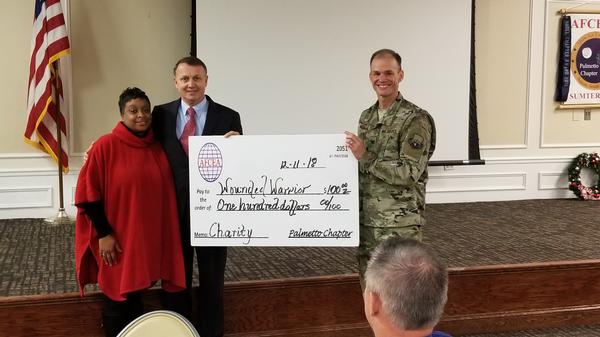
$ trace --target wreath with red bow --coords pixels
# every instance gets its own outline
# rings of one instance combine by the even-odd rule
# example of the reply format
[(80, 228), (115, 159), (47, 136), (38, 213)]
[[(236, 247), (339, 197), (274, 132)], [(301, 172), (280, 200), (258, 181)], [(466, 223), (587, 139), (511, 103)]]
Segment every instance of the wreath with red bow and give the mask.
[[(583, 200), (600, 200), (600, 158), (597, 153), (583, 153), (574, 158), (568, 169), (569, 189), (579, 198)], [(590, 168), (597, 176), (596, 185), (588, 187), (583, 185), (581, 181), (581, 171), (585, 168)]]

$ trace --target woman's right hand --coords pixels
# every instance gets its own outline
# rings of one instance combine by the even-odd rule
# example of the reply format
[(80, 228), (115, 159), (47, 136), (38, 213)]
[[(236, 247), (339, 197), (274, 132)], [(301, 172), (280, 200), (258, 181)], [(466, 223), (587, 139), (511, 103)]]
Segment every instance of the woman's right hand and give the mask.
[(122, 252), (120, 245), (112, 234), (109, 234), (99, 239), (99, 253), (102, 260), (106, 265), (111, 266), (117, 263), (118, 253)]

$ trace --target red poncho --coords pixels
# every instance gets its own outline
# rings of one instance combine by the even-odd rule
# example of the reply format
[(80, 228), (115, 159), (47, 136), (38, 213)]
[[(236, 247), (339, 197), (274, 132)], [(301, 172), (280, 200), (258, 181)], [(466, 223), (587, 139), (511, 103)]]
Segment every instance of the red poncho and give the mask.
[(113, 230), (113, 235), (122, 249), (122, 253), (117, 253), (117, 263), (112, 266), (105, 265), (99, 256), (98, 239), (93, 225), (83, 209), (79, 207), (76, 222), (76, 240), (75, 244), (77, 279), (82, 296), (86, 284), (97, 283), (104, 294), (113, 300), (122, 301), (127, 293), (148, 288), (160, 278), (165, 291), (179, 291), (185, 289), (185, 275), (173, 177), (165, 154), (159, 143), (154, 141), (152, 129), (142, 138), (134, 136), (122, 123), (118, 123), (111, 133), (99, 138), (88, 153), (88, 160), (82, 168), (78, 178), (75, 199), (75, 205), (89, 202), (102, 201), (107, 219)]

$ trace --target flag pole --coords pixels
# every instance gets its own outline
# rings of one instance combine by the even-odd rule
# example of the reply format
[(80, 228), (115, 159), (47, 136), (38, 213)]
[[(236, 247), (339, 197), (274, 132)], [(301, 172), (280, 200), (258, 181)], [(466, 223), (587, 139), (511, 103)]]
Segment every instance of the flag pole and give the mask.
[[(64, 202), (62, 158), (62, 133), (60, 119), (56, 122), (57, 128), (57, 161), (58, 169), (59, 191), (59, 209), (57, 215), (53, 217), (49, 217), (44, 220), (46, 224), (55, 225), (63, 225), (74, 224), (74, 220), (67, 215), (64, 206)], [(59, 59), (52, 65), (55, 74), (53, 79), (55, 87), (55, 103), (57, 111), (60, 111), (60, 92), (62, 92), (58, 78), (58, 65)]]

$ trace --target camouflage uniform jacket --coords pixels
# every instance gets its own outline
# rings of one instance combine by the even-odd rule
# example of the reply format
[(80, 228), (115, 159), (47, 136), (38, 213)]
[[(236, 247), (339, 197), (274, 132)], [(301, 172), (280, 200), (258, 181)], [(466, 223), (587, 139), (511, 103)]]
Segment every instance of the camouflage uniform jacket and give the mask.
[(427, 167), (428, 161), (435, 149), (436, 133), (433, 119), (426, 111), (406, 100), (400, 94), (380, 122), (378, 116), (378, 102), (363, 112), (360, 117), (358, 135), (365, 143), (366, 151), (359, 161), (360, 201), (360, 225), (372, 227), (398, 227), (417, 226), (415, 230), (420, 231), (420, 226), (424, 224), (423, 212), (425, 205), (425, 191), (428, 178)]

